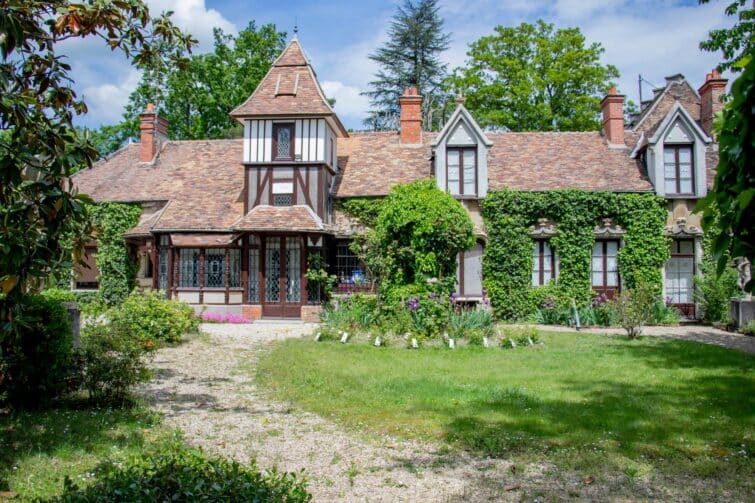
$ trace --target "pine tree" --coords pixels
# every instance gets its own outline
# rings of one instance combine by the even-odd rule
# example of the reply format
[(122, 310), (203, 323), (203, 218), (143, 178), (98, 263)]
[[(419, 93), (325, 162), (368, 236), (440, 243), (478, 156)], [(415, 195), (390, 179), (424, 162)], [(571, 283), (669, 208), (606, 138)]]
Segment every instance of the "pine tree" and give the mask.
[(443, 21), (439, 15), (438, 0), (404, 0), (404, 4), (398, 7), (388, 32), (389, 38), (388, 42), (369, 57), (381, 67), (370, 84), (370, 90), (363, 93), (371, 98), (371, 110), (364, 124), (375, 129), (393, 128), (397, 125), (399, 112), (398, 98), (403, 94), (404, 88), (415, 86), (423, 96), (423, 126), (427, 129), (431, 127), (433, 109), (446, 100), (441, 89), (441, 83), (446, 73), (446, 64), (442, 63), (438, 55), (449, 47), (450, 35), (443, 32)]

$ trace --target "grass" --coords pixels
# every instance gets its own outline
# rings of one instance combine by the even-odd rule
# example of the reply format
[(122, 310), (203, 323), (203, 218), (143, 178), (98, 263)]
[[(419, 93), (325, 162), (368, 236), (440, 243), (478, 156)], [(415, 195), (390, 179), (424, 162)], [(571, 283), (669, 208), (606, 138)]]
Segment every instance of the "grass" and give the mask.
[(7, 411), (0, 414), (0, 491), (10, 491), (18, 494), (21, 500), (47, 499), (62, 492), (64, 479), (66, 475), (81, 485), (91, 479), (97, 466), (106, 459), (119, 460), (142, 451), (145, 445), (163, 435), (156, 414), (140, 406), (121, 408), (102, 408), (78, 407), (85, 404), (70, 403), (60, 408), (36, 411)]
[(264, 357), (257, 370), (257, 380), (279, 399), (289, 400), (303, 408), (361, 430), (410, 438), (436, 440), (483, 455), (520, 460), (549, 460), (562, 467), (588, 473), (621, 471), (630, 478), (652, 474), (691, 476), (706, 479), (724, 477), (752, 492), (755, 472), (755, 374), (755, 357), (711, 345), (652, 337), (629, 342), (625, 337), (588, 334), (542, 333), (543, 346), (511, 349), (466, 347), (455, 350), (428, 348), (416, 351), (396, 347), (376, 348), (366, 345), (290, 340), (279, 344)]

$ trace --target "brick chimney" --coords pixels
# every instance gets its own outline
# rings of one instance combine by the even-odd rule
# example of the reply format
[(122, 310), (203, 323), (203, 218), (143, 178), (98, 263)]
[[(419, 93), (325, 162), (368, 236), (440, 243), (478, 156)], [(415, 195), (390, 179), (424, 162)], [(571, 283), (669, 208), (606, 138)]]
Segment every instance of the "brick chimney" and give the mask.
[(608, 93), (601, 102), (603, 130), (610, 145), (619, 146), (624, 147), (624, 116), (623, 105), (625, 96), (617, 93), (616, 87), (611, 87)]
[(421, 109), (422, 97), (419, 95), (416, 87), (409, 87), (404, 90), (404, 95), (399, 98), (400, 112), (400, 142), (403, 144), (421, 144)]
[(160, 145), (168, 139), (167, 132), (168, 128), (168, 124), (167, 120), (157, 114), (154, 110), (154, 104), (148, 103), (145, 111), (140, 116), (140, 162), (149, 162), (153, 160), (160, 147)]
[(699, 88), (698, 92), (700, 96), (701, 104), (700, 118), (702, 127), (706, 134), (711, 135), (713, 122), (716, 113), (722, 110), (723, 104), (720, 97), (725, 93), (727, 79), (722, 78), (718, 71), (714, 70), (706, 75), (706, 80), (703, 85)]

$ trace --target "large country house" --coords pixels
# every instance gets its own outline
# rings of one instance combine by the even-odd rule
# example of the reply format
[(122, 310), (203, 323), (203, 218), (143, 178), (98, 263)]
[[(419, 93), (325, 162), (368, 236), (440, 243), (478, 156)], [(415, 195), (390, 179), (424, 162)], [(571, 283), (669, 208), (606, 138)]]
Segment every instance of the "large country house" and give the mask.
[[(314, 317), (319, 309), (317, 296), (308, 290), (305, 276), (307, 255), (314, 252), (324, 254), (343, 291), (363, 286), (365, 273), (347, 244), (359, 225), (339, 210), (338, 199), (385, 196), (394, 185), (434, 176), (439, 188), (455, 196), (470, 214), (479, 238), (476, 247), (460, 255), (458, 290), (461, 296), (472, 300), (482, 295), (481, 258), (487, 236), (478, 205), (489, 191), (507, 188), (533, 192), (563, 188), (624, 192), (654, 192), (668, 200), (667, 234), (672, 238), (671, 258), (664, 270), (664, 293), (689, 316), (694, 316), (692, 281), (702, 254), (699, 217), (692, 212), (696, 199), (704, 196), (713, 179), (718, 153), (710, 127), (727, 82), (714, 72), (696, 92), (682, 75), (672, 75), (628, 125), (623, 116), (623, 97), (613, 90), (602, 100), (602, 132), (483, 132), (461, 102), (440, 132), (421, 131), (420, 95), (410, 87), (400, 99), (400, 131), (348, 132), (323, 94), (314, 70), (296, 39), (291, 41), (251, 96), (230, 114), (244, 126), (243, 140), (171, 141), (167, 135), (169, 124), (150, 107), (141, 115), (141, 139), (72, 178), (77, 189), (99, 201), (139, 203), (143, 209), (139, 223), (124, 235), (141, 264), (137, 279), (142, 286), (162, 289), (170, 296), (212, 310), (243, 312), (248, 317)], [(622, 286), (616, 259), (623, 230), (608, 221), (597, 227), (591, 275), (594, 290), (611, 293)], [(557, 274), (558, 263), (547, 242), (548, 230), (533, 228), (533, 285), (545, 284)], [(75, 288), (97, 288), (96, 248), (87, 251), (93, 268), (80, 271), (75, 279)]]

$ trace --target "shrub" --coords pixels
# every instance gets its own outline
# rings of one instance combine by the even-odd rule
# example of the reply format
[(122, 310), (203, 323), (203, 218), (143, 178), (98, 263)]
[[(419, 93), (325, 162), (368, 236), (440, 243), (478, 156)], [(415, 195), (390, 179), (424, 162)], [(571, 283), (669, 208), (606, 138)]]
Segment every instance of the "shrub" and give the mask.
[(155, 347), (152, 341), (144, 341), (127, 327), (119, 323), (101, 323), (90, 324), (82, 329), (81, 347), (78, 353), (79, 372), (82, 387), (88, 391), (90, 398), (96, 401), (117, 402), (127, 399), (133, 386), (149, 380), (150, 374), (147, 368), (148, 355)]
[(59, 288), (49, 288), (42, 291), (41, 294), (45, 299), (62, 303), (63, 302), (76, 302), (76, 297), (75, 293), (70, 290)]
[(488, 337), (492, 335), (493, 323), (493, 317), (491, 312), (486, 309), (477, 309), (475, 310), (464, 310), (452, 313), (450, 319), (448, 327), (450, 335), (455, 338), (466, 338), (470, 344), (477, 345), (481, 345), (483, 341), (483, 337)]
[(755, 336), (755, 321), (751, 321), (744, 325), (741, 329), (742, 333), (746, 335), (753, 336)]
[(678, 309), (661, 301), (656, 301), (651, 320), (651, 323), (655, 325), (677, 325), (681, 320), (681, 314)]
[(643, 326), (649, 323), (653, 320), (653, 314), (657, 304), (658, 300), (653, 287), (646, 283), (641, 283), (634, 288), (620, 293), (611, 303), (618, 324), (627, 331), (629, 338), (636, 338), (641, 334)]
[(38, 295), (26, 295), (17, 307), (13, 331), (4, 331), (0, 337), (0, 398), (4, 397), (12, 404), (30, 406), (42, 405), (57, 397), (69, 388), (72, 365), (72, 337), (70, 319), (67, 311), (61, 304), (59, 300)]
[(370, 295), (354, 294), (340, 298), (338, 302), (328, 307), (322, 311), (320, 317), (325, 327), (334, 331), (345, 331), (353, 334), (360, 331), (365, 332), (369, 330), (378, 321), (377, 305), (377, 301), (375, 297)]
[(155, 291), (147, 293), (133, 292), (124, 300), (122, 304), (108, 311), (108, 318), (115, 324), (119, 324), (134, 333), (136, 337), (144, 342), (148, 341), (157, 342), (167, 342), (171, 343), (180, 341), (183, 334), (197, 331), (201, 319), (196, 316), (192, 307), (185, 303), (167, 299), (160, 293)]
[(737, 287), (737, 272), (731, 268), (724, 270), (722, 274), (718, 275), (713, 263), (707, 257), (703, 264), (703, 275), (694, 277), (694, 297), (700, 308), (700, 318), (707, 323), (718, 323), (726, 320), (729, 315), (730, 298), (740, 293)]
[(254, 463), (246, 465), (216, 457), (210, 457), (199, 450), (185, 447), (175, 442), (162, 446), (157, 453), (146, 453), (131, 459), (123, 465), (108, 463), (100, 467), (96, 483), (82, 489), (66, 477), (63, 495), (50, 501), (65, 502), (93, 502), (127, 501), (138, 502), (165, 501), (249, 501), (297, 503), (311, 501), (311, 496), (306, 490), (305, 481), (292, 473), (279, 473), (274, 469), (263, 474), (258, 471)]
[[(505, 327), (502, 332), (503, 332), (500, 343), (502, 347), (507, 349), (517, 346), (525, 346), (530, 344), (530, 340), (534, 345), (540, 341), (538, 330), (534, 327)], [(512, 346), (512, 340), (514, 343)]]

